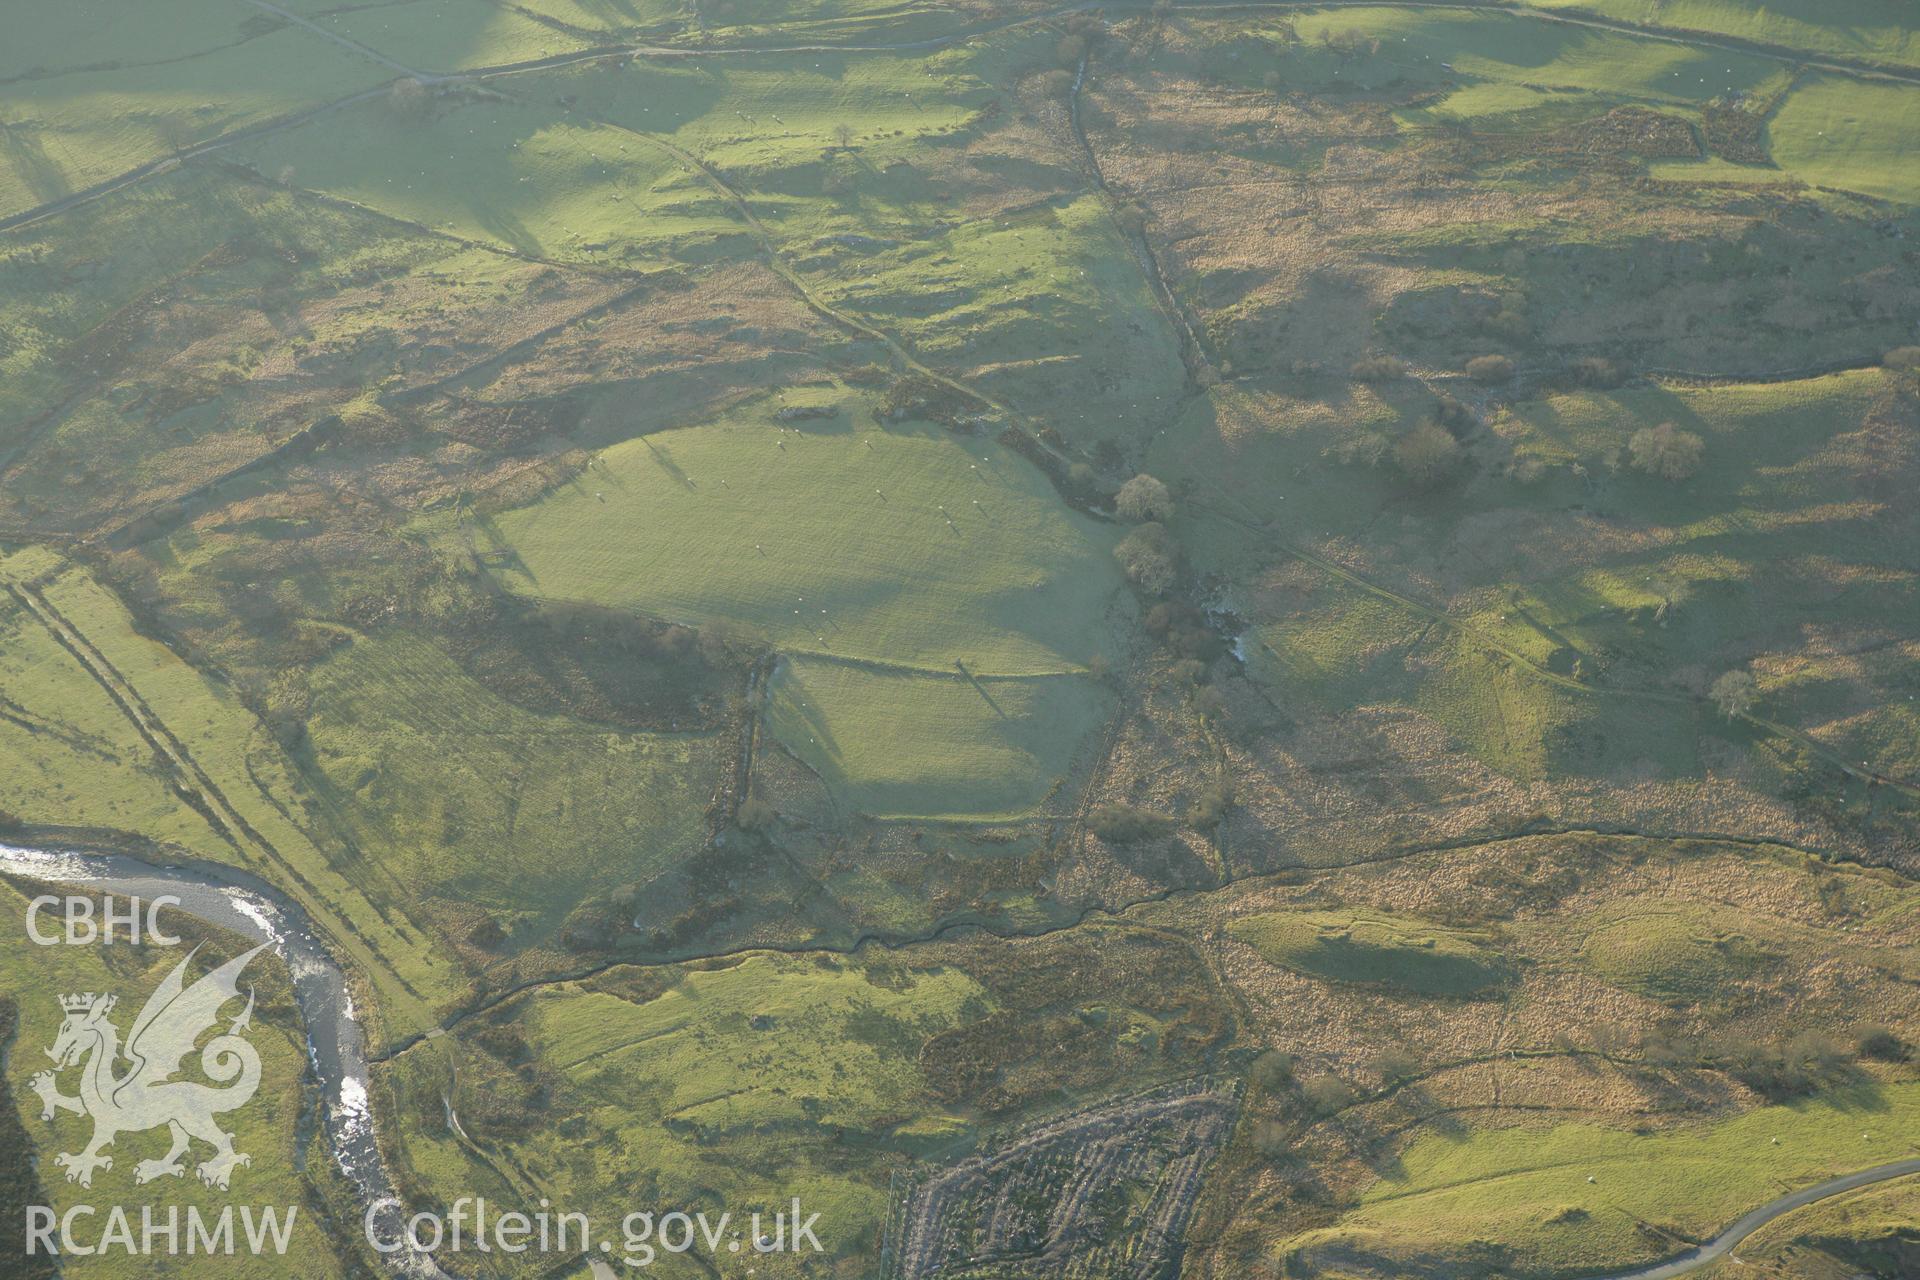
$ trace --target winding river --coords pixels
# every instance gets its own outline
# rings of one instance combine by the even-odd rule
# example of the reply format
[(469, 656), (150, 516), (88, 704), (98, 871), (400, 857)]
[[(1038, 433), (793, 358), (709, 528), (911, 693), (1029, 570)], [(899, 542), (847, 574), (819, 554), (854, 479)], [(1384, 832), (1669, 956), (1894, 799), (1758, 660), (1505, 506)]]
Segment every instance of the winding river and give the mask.
[[(31, 849), (0, 843), (0, 871), (49, 882), (81, 885), (122, 896), (178, 898), (180, 910), (204, 922), (271, 945), (287, 965), (306, 1030), (310, 1066), (324, 1093), (326, 1139), (340, 1168), (359, 1193), (363, 1208), (394, 1196), (393, 1183), (379, 1153), (364, 1044), (344, 972), (319, 940), (305, 912), (260, 878), (241, 870), (198, 861), (163, 866), (126, 854)], [(393, 1254), (397, 1269), (425, 1276), (445, 1275), (427, 1254)], [(400, 1237), (400, 1211), (388, 1208), (374, 1219), (383, 1239)]]

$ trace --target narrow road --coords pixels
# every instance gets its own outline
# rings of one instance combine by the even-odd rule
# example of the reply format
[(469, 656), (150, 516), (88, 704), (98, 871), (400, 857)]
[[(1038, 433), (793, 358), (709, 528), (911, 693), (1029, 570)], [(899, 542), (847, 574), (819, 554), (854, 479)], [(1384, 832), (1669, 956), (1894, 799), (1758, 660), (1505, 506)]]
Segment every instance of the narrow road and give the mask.
[(1667, 1261), (1630, 1271), (1615, 1273), (1601, 1280), (1668, 1280), (1691, 1273), (1724, 1257), (1759, 1228), (1782, 1216), (1817, 1202), (1883, 1181), (1920, 1174), (1920, 1159), (1909, 1159), (1870, 1168), (1813, 1185), (1781, 1197), (1753, 1210), (1708, 1242)]

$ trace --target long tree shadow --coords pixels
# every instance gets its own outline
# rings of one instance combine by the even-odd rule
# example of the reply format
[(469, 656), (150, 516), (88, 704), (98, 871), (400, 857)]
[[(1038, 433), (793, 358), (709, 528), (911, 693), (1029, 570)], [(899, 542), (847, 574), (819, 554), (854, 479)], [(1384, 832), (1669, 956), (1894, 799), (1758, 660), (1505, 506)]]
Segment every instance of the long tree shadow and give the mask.
[(956, 659), (954, 664), (956, 668), (967, 680), (981, 697), (1000, 719), (1005, 720), (1009, 718), (1006, 713), (993, 698), (984, 685), (966, 666), (963, 660)]
[(73, 193), (74, 187), (58, 164), (49, 158), (39, 137), (27, 128), (0, 123), (0, 152), (40, 203), (47, 204)]

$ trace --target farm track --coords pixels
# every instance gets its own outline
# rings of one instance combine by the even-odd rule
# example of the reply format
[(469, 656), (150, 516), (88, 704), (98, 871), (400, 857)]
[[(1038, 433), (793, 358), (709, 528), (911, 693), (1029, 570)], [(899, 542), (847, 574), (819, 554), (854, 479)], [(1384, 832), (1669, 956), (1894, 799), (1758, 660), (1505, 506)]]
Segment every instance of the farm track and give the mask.
[(82, 547), (97, 543), (117, 550), (170, 532), (192, 518), (196, 509), (230, 482), (284, 462), (309, 456), (314, 450), (335, 438), (340, 425), (337, 416), (327, 415), (298, 430), (248, 460), (212, 476), (173, 498), (166, 499), (128, 517), (118, 524), (87, 536), (79, 542)]
[(87, 755), (111, 764), (121, 764), (122, 760), (109, 743), (59, 722), (45, 719), (24, 706), (4, 696), (0, 696), (0, 719), (34, 734), (45, 734), (76, 752)]
[[(695, 155), (661, 137), (609, 121), (585, 117), (650, 143), (696, 171), (733, 207), (759, 243), (772, 269), (817, 313), (848, 330), (882, 343), (901, 365), (1009, 417), (1019, 418), (1007, 405), (968, 384), (925, 365), (896, 338), (854, 314), (826, 301), (783, 260), (779, 246), (752, 210), (745, 193)], [(897, 51), (938, 47), (990, 32), (1102, 7), (1089, 2), (981, 26), (946, 36), (875, 46), (797, 45), (725, 50), (689, 50), (649, 46), (599, 50), (436, 77), (448, 80), (510, 74), (594, 58), (648, 53), (678, 56), (733, 53), (852, 52)], [(1438, 609), (1396, 593), (1272, 534), (1260, 524), (1214, 509), (1223, 518), (1268, 535), (1290, 555), (1465, 634), (1550, 681), (1588, 693), (1610, 693), (1678, 704), (1695, 702), (1683, 695), (1595, 686), (1554, 673)], [(1566, 16), (1501, 4), (1448, 3), (1444, 0), (1349, 0), (1339, 7), (1424, 8), (1469, 11), (1496, 11), (1694, 44), (1720, 44), (1681, 33), (1647, 31), (1629, 24)], [(1209, 365), (1195, 325), (1177, 296), (1150, 244), (1141, 236), (1144, 257), (1135, 252), (1157, 299), (1182, 336), (1183, 355), (1191, 376)], [(1852, 765), (1800, 730), (1747, 713), (1740, 717), (1757, 727), (1787, 738), (1847, 772), (1919, 796), (1920, 785)], [(294, 127), (324, 113), (378, 94), (372, 89), (278, 122), (269, 122), (204, 144), (181, 155), (190, 158), (280, 129)], [(164, 160), (54, 204), (0, 221), (0, 231), (26, 224), (173, 166)], [(1079, 116), (1079, 97), (1091, 63), (1083, 57), (1070, 100), (1071, 125), (1093, 185), (1113, 210), (1113, 199)], [(1649, 372), (1666, 378), (1704, 381), (1783, 380), (1869, 366), (1873, 361), (1844, 361), (1797, 371), (1743, 377), (1663, 369)], [(1328, 7), (1285, 0), (1238, 0), (1232, 3), (1179, 5), (1180, 9), (1234, 11)], [(333, 34), (262, 0), (248, 0), (331, 39)], [(409, 74), (420, 74), (339, 36), (339, 40)], [(388, 217), (355, 202), (313, 193), (348, 208)], [(857, 661), (826, 653), (800, 650), (801, 655), (832, 660)], [(440, 234), (400, 218), (394, 221), (431, 234)], [(1121, 4), (1103, 7), (1136, 11), (1144, 6)], [(1790, 51), (1765, 48), (1770, 56), (1785, 57)], [(1920, 83), (1919, 73), (1901, 78)], [(507, 353), (487, 357), (476, 368)]]
[[(84, 359), (93, 365), (94, 378), (78, 378), (75, 389), (16, 429), (14, 440), (0, 452), (0, 485), (4, 485), (14, 472), (18, 459), (36, 445), (80, 403), (111, 386), (111, 377), (100, 377), (100, 365), (118, 363), (128, 330), (139, 330), (151, 324), (150, 315), (163, 305), (168, 298), (199, 277), (213, 255), (209, 253), (180, 270), (164, 276), (145, 291), (123, 303), (69, 345), (80, 350), (75, 365)], [(105, 334), (104, 342), (95, 340)]]
[[(1028, 420), (1005, 403), (961, 379), (942, 372), (923, 362), (906, 344), (883, 329), (828, 301), (789, 265), (780, 246), (753, 211), (745, 193), (704, 160), (663, 137), (585, 113), (577, 113), (581, 118), (648, 142), (699, 174), (735, 210), (761, 249), (768, 267), (779, 276), (812, 311), (853, 333), (884, 345), (897, 368), (910, 371), (1003, 416), (1008, 422), (1023, 423)], [(1059, 451), (1028, 436), (1033, 447), (1058, 460)]]
[(436, 395), (451, 394), (449, 388), (491, 370), (560, 336), (576, 326), (612, 313), (637, 297), (645, 295), (654, 285), (652, 279), (643, 279), (635, 284), (531, 334), (490, 352), (456, 370), (417, 386), (398, 391), (385, 398), (391, 404), (406, 404), (424, 401)]
[[(883, 343), (902, 365), (1010, 417), (1017, 416), (1006, 405), (959, 380), (924, 365), (893, 336), (820, 298), (783, 260), (776, 242), (753, 212), (744, 193), (699, 158), (663, 138), (608, 121), (595, 121), (649, 142), (698, 172), (729, 202), (756, 237), (771, 266), (813, 310), (848, 329)], [(920, 40), (865, 46), (814, 44), (699, 50), (659, 46), (629, 46), (595, 50), (435, 77), (435, 81), (490, 78), (607, 57), (656, 56), (760, 55), (803, 52), (896, 52), (943, 47), (981, 35), (1098, 8), (1138, 11), (1148, 6), (1082, 3)], [(1459, 631), (1549, 681), (1588, 694), (1612, 693), (1674, 704), (1694, 705), (1696, 700), (1683, 695), (1595, 686), (1550, 672), (1525, 655), (1436, 608), (1388, 589), (1273, 534), (1265, 525), (1215, 509), (1221, 517), (1269, 537), (1285, 552), (1331, 575)], [(1330, 7), (1426, 8), (1465, 11), (1493, 11), (1709, 47), (1741, 48), (1790, 61), (1805, 61), (1789, 50), (1539, 11), (1513, 5), (1450, 3), (1440, 0), (1350, 0), (1346, 5), (1328, 6), (1284, 0), (1239, 0), (1235, 3), (1182, 5), (1178, 8), (1199, 11), (1291, 10)], [(0, 231), (28, 224), (223, 147), (307, 122), (329, 111), (377, 96), (376, 88), (218, 138), (42, 208), (0, 220)], [(1904, 780), (1853, 767), (1812, 737), (1796, 729), (1747, 713), (1741, 717), (1755, 726), (1792, 740), (1846, 772), (1919, 796), (1920, 788)], [(1171, 307), (1202, 361), (1194, 328), (1147, 245), (1155, 292)], [(1075, 85), (1072, 125), (1097, 188), (1106, 193), (1098, 162), (1078, 118), (1078, 96), (1089, 65), (1083, 60)], [(1833, 70), (1920, 82), (1920, 72), (1907, 74), (1837, 62)], [(372, 50), (363, 50), (389, 66), (402, 67)], [(806, 655), (834, 660), (840, 656), (820, 653)], [(1666, 376), (1690, 376), (1665, 370)]]
[[(1162, 12), (1298, 11), (1367, 8), (1487, 12), (1679, 44), (1758, 56), (1816, 70), (1920, 85), (1920, 70), (1833, 54), (1813, 54), (1792, 47), (1700, 30), (1636, 24), (1574, 9), (1548, 11), (1522, 4), (1465, 0), (1199, 0), (1189, 3), (1178, 0)], [(816, 42), (761, 46), (695, 47), (637, 43), (595, 47), (552, 56), (444, 73), (403, 70), (429, 83), (540, 71), (608, 58), (629, 57), (687, 58), (817, 53), (888, 53), (929, 51), (1025, 25), (1050, 22), (1082, 12), (1152, 13), (1156, 5), (1133, 0), (1110, 3), (1086, 0), (1036, 13), (979, 23), (945, 34), (908, 41), (863, 44)], [(392, 67), (400, 66), (378, 52), (303, 21), (324, 36)], [(275, 9), (261, 0), (248, 0), (262, 8)]]

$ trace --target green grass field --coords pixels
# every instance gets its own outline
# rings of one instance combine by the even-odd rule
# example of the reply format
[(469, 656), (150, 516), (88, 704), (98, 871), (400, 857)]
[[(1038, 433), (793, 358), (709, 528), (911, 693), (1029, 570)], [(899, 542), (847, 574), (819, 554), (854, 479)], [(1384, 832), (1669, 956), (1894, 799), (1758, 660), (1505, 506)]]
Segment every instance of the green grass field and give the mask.
[[(321, 785), (376, 868), (374, 882), (382, 898), (475, 908), (490, 915), (517, 948), (548, 943), (565, 914), (582, 900), (649, 877), (703, 845), (707, 788), (717, 764), (715, 739), (705, 735), (624, 733), (554, 714), (536, 714), (514, 706), (478, 684), (427, 637), (393, 634), (350, 644), (313, 672), (312, 750)], [(537, 863), (542, 875), (530, 881), (524, 869)]]
[[(14, 676), (31, 682), (14, 701), (23, 708), (3, 730), (25, 732), (31, 770), (9, 774), (17, 815), (23, 821), (58, 826), (97, 825), (180, 847), (201, 858), (243, 866), (285, 887), (362, 967), (362, 975), (381, 995), (385, 1026), (399, 1034), (420, 1025), (432, 1004), (456, 992), (461, 982), (429, 936), (405, 915), (364, 893), (309, 792), (258, 721), (231, 692), (136, 630), (121, 603), (89, 576), (36, 552), (0, 561), (0, 570), (21, 587), (4, 602), (13, 607), (7, 624), (24, 638)], [(49, 678), (75, 693), (57, 709), (43, 701)], [(65, 648), (45, 648), (58, 635), (88, 657), (84, 666)], [(66, 721), (67, 707), (90, 709), (79, 722)], [(106, 698), (120, 718), (117, 725), (95, 699)]]
[(776, 428), (768, 405), (719, 422), (646, 436), (604, 450), (578, 476), (531, 505), (468, 521), (461, 532), (509, 589), (544, 599), (583, 601), (689, 621), (722, 621), (750, 628), (782, 647), (950, 671), (959, 659), (980, 675), (1076, 671), (1109, 646), (1108, 634), (1133, 608), (1108, 551), (1117, 533), (1064, 507), (1031, 465), (996, 444), (918, 425), (882, 428), (860, 421), (858, 402), (849, 401), (839, 419), (793, 431)]
[[(877, 325), (942, 370), (962, 374), (991, 395), (1019, 397), (1024, 412), (1087, 437), (1140, 438), (1180, 393), (1183, 371), (1138, 265), (1100, 200), (1082, 196), (1074, 174), (1020, 140), (998, 140), (1014, 100), (993, 82), (1045, 53), (1029, 35), (1008, 35), (925, 56), (804, 52), (691, 67), (665, 59), (574, 68), (539, 77), (538, 84), (572, 100), (576, 116), (634, 131), (634, 147), (648, 134), (701, 159), (739, 193), (760, 229), (820, 298)], [(1000, 214), (956, 210), (953, 187), (963, 174), (1008, 208)]]
[[(667, 153), (630, 134), (575, 117), (551, 103), (463, 95), (410, 108), (381, 97), (236, 149), (243, 159), (264, 175), (354, 201), (394, 217), (516, 253), (640, 269), (680, 258), (710, 258), (744, 229), (707, 185)], [(371, 155), (356, 141), (372, 130), (387, 142)]]
[(937, 241), (905, 245), (859, 256), (840, 255), (819, 268), (822, 291), (836, 304), (870, 317), (938, 367), (962, 370), (986, 392), (1034, 406), (1050, 422), (1084, 440), (1140, 441), (1177, 400), (1183, 376), (1166, 328), (1128, 248), (1100, 200), (1082, 196), (956, 227)]
[[(529, 1201), (537, 1194), (617, 1223), (643, 1187), (649, 1202), (740, 1212), (783, 1205), (795, 1195), (822, 1217), (821, 1239), (831, 1259), (865, 1254), (887, 1212), (885, 1154), (920, 1143), (923, 1130), (966, 1135), (930, 1097), (914, 1054), (921, 1039), (957, 1024), (985, 998), (981, 987), (961, 971), (891, 966), (883, 978), (851, 962), (750, 955), (709, 969), (636, 974), (630, 991), (617, 979), (598, 990), (555, 988), (518, 1004), (512, 1023), (550, 1079), (548, 1118), (509, 1135), (478, 1121), (485, 1100), (467, 1096), (469, 1143), (424, 1128), (409, 1136), (410, 1165), (435, 1190), (496, 1183), (473, 1158), (476, 1151), (508, 1181), (494, 1194)], [(478, 1082), (500, 1068), (477, 1049), (468, 1049), (465, 1079)], [(671, 1276), (702, 1275), (689, 1260), (664, 1257), (654, 1271)], [(395, 1088), (432, 1088), (406, 1074), (413, 1064), (401, 1065)]]
[(1737, 983), (1766, 973), (1782, 961), (1783, 955), (1752, 935), (1752, 927), (1738, 914), (1678, 910), (1626, 916), (1593, 929), (1587, 936), (1583, 957), (1592, 970), (1615, 985), (1651, 997), (1678, 1003), (1699, 1003), (1726, 998)]
[(202, 54), (217, 47), (259, 37), (277, 24), (268, 16), (226, 0), (193, 0), (165, 11), (143, 6), (106, 18), (107, 5), (95, 3), (34, 10), (18, 14), (6, 50), (0, 54), (0, 78), (44, 77), (116, 63), (166, 62)]
[[(9, 766), (0, 778), (0, 805), (26, 821), (144, 832), (152, 838), (217, 860), (232, 857), (231, 851), (147, 763), (152, 751), (110, 698), (26, 607), (9, 595), (0, 595), (0, 697), (5, 699), (0, 732)], [(0, 580), (20, 569), (30, 576), (44, 565), (23, 554), (0, 561)]]
[(1266, 960), (1309, 975), (1338, 982), (1373, 985), (1424, 996), (1473, 997), (1503, 986), (1507, 978), (1491, 937), (1410, 917), (1363, 912), (1321, 911), (1259, 914), (1234, 920), (1228, 932), (1256, 949)]
[[(539, 74), (522, 83), (571, 98), (577, 113), (623, 130), (665, 137), (745, 187), (757, 215), (785, 239), (864, 227), (870, 235), (918, 228), (931, 207), (927, 187), (902, 186), (890, 200), (876, 173), (898, 160), (926, 162), (930, 149), (963, 142), (978, 114), (999, 95), (981, 73), (982, 54), (957, 50), (922, 56), (811, 51), (700, 61), (666, 57), (588, 64)], [(823, 199), (820, 184), (837, 155), (857, 180), (845, 200)]]
[(1111, 695), (1085, 675), (970, 681), (957, 671), (947, 675), (871, 669), (805, 656), (784, 662), (770, 687), (767, 726), (781, 744), (825, 778), (849, 809), (879, 817), (1013, 818), (1068, 804), (1076, 753), (1113, 709)]
[(1920, 65), (1920, 40), (1912, 28), (1899, 22), (1895, 8), (1876, 0), (1772, 0), (1762, 5), (1743, 0), (1532, 0), (1532, 7), (1544, 10), (1567, 10), (1570, 17), (1587, 14), (1669, 30), (1720, 34), (1817, 53), (1839, 55), (1871, 62), (1910, 67)]
[[(1774, 59), (1550, 22), (1521, 15), (1440, 10), (1335, 7), (1302, 16), (1294, 25), (1305, 43), (1298, 57), (1320, 75), (1377, 84), (1392, 76), (1459, 84), (1478, 95), (1440, 105), (1439, 111), (1464, 119), (1509, 112), (1546, 101), (1532, 95), (1575, 92), (1680, 104), (1698, 103), (1731, 92), (1750, 92), (1786, 82), (1785, 69)], [(1382, 41), (1379, 52), (1352, 60), (1335, 58), (1315, 48), (1324, 32), (1337, 37), (1351, 32)], [(1488, 86), (1502, 86), (1506, 97), (1487, 96)]]
[(1773, 156), (1781, 166), (1810, 184), (1857, 192), (1906, 205), (1920, 204), (1920, 181), (1911, 162), (1910, 143), (1920, 125), (1920, 86), (1868, 84), (1828, 74), (1806, 78), (1787, 98), (1772, 119), (1769, 130)]
[(1636, 1133), (1581, 1124), (1471, 1131), (1462, 1137), (1424, 1136), (1403, 1153), (1398, 1169), (1363, 1192), (1360, 1206), (1338, 1226), (1295, 1239), (1284, 1250), (1312, 1247), (1334, 1257), (1358, 1249), (1384, 1257), (1413, 1258), (1444, 1242), (1493, 1241), (1503, 1268), (1541, 1276), (1583, 1274), (1601, 1257), (1618, 1266), (1675, 1252), (1669, 1240), (1650, 1241), (1635, 1224), (1643, 1220), (1690, 1238), (1704, 1238), (1789, 1187), (1909, 1156), (1920, 1115), (1920, 1087), (1904, 1083), (1753, 1111), (1734, 1119), (1671, 1131)]
[[(824, 1257), (755, 1259), (762, 1276), (871, 1272), (896, 1172), (962, 1155), (988, 1134), (1012, 1134), (1029, 1120), (1189, 1074), (1192, 1045), (1217, 1042), (1225, 1000), (1186, 945), (1151, 931), (1094, 925), (1024, 942), (935, 944), (911, 953), (863, 949), (857, 956), (744, 954), (690, 965), (617, 967), (587, 981), (547, 986), (467, 1023), (445, 1041), (459, 1064), (453, 1100), (465, 1137), (449, 1131), (443, 1119), (408, 1127), (406, 1164), (431, 1194), (484, 1185), (503, 1202), (546, 1196), (614, 1222), (642, 1195), (653, 1203), (741, 1212), (798, 1197), (820, 1217)], [(382, 1069), (382, 1088), (411, 1115), (440, 1110), (445, 1068), (412, 1052)], [(660, 1275), (710, 1274), (688, 1259), (661, 1259)]]
[[(420, 72), (447, 73), (568, 53), (600, 43), (589, 30), (567, 30), (565, 25), (538, 20), (542, 15), (538, 6), (506, 8), (480, 0), (413, 0), (409, 2), (331, 12), (324, 6), (315, 6), (314, 18), (323, 26)], [(601, 10), (602, 22), (624, 12), (640, 17), (651, 4), (622, 5)]]
[(1910, 1179), (1873, 1187), (1812, 1206), (1760, 1229), (1740, 1247), (1738, 1260), (1727, 1260), (1703, 1275), (1722, 1280), (1751, 1266), (1770, 1267), (1778, 1274), (1808, 1273), (1823, 1265), (1836, 1276), (1849, 1269), (1876, 1268), (1896, 1273), (1911, 1255), (1910, 1229), (1920, 1211), (1920, 1191)]
[[(243, 38), (251, 7), (221, 4), (232, 22), (219, 36), (209, 23), (193, 38), (223, 40), (201, 52), (173, 60), (147, 57), (137, 31), (116, 31), (116, 51), (138, 50), (145, 64), (122, 70), (105, 69), (98, 63), (47, 79), (18, 80), (0, 87), (0, 118), (8, 122), (0, 136), (0, 216), (27, 211), (231, 131), (285, 117), (382, 84), (392, 73), (305, 32), (286, 28), (253, 38)], [(159, 41), (162, 50), (176, 37), (168, 34)]]
[[(1432, 538), (1446, 539), (1455, 630), (1434, 631), (1431, 616), (1314, 571), (1314, 593), (1247, 591), (1252, 670), (1290, 693), (1333, 708), (1409, 700), (1447, 726), (1483, 760), (1514, 778), (1646, 770), (1677, 777), (1697, 769), (1697, 736), (1715, 731), (1706, 708), (1685, 705), (1715, 674), (1767, 654), (1769, 707), (1881, 769), (1902, 770), (1910, 758), (1901, 729), (1912, 708), (1898, 657), (1841, 662), (1803, 651), (1806, 628), (1911, 616), (1914, 570), (1898, 546), (1871, 533), (1879, 503), (1861, 483), (1860, 424), (1884, 412), (1891, 386), (1883, 372), (1871, 369), (1795, 381), (1549, 393), (1492, 415), (1489, 447), (1542, 471), (1526, 484), (1487, 474), (1408, 506), (1406, 491), (1388, 465), (1329, 470), (1314, 487), (1286, 485), (1291, 469), (1319, 465), (1356, 430), (1397, 431), (1394, 402), (1355, 387), (1347, 422), (1279, 398), (1254, 404), (1231, 392), (1192, 412), (1179, 447), (1169, 444), (1148, 465), (1160, 475), (1184, 478), (1197, 508), (1175, 520), (1190, 555), (1214, 572), (1243, 578), (1286, 566), (1280, 539), (1312, 548), (1325, 538), (1362, 538), (1382, 518), (1427, 530), (1377, 562), (1370, 576), (1431, 607)], [(1525, 539), (1493, 531), (1532, 527), (1550, 512), (1597, 499), (1637, 533), (1633, 548), (1564, 547), (1542, 568)], [(1634, 432), (1666, 421), (1703, 437), (1700, 473), (1678, 485), (1623, 465)], [(1508, 657), (1597, 687), (1678, 695), (1674, 704), (1579, 693), (1517, 665)], [(1250, 532), (1240, 520), (1266, 517), (1271, 533)], [(1857, 568), (1835, 577), (1835, 558)]]

